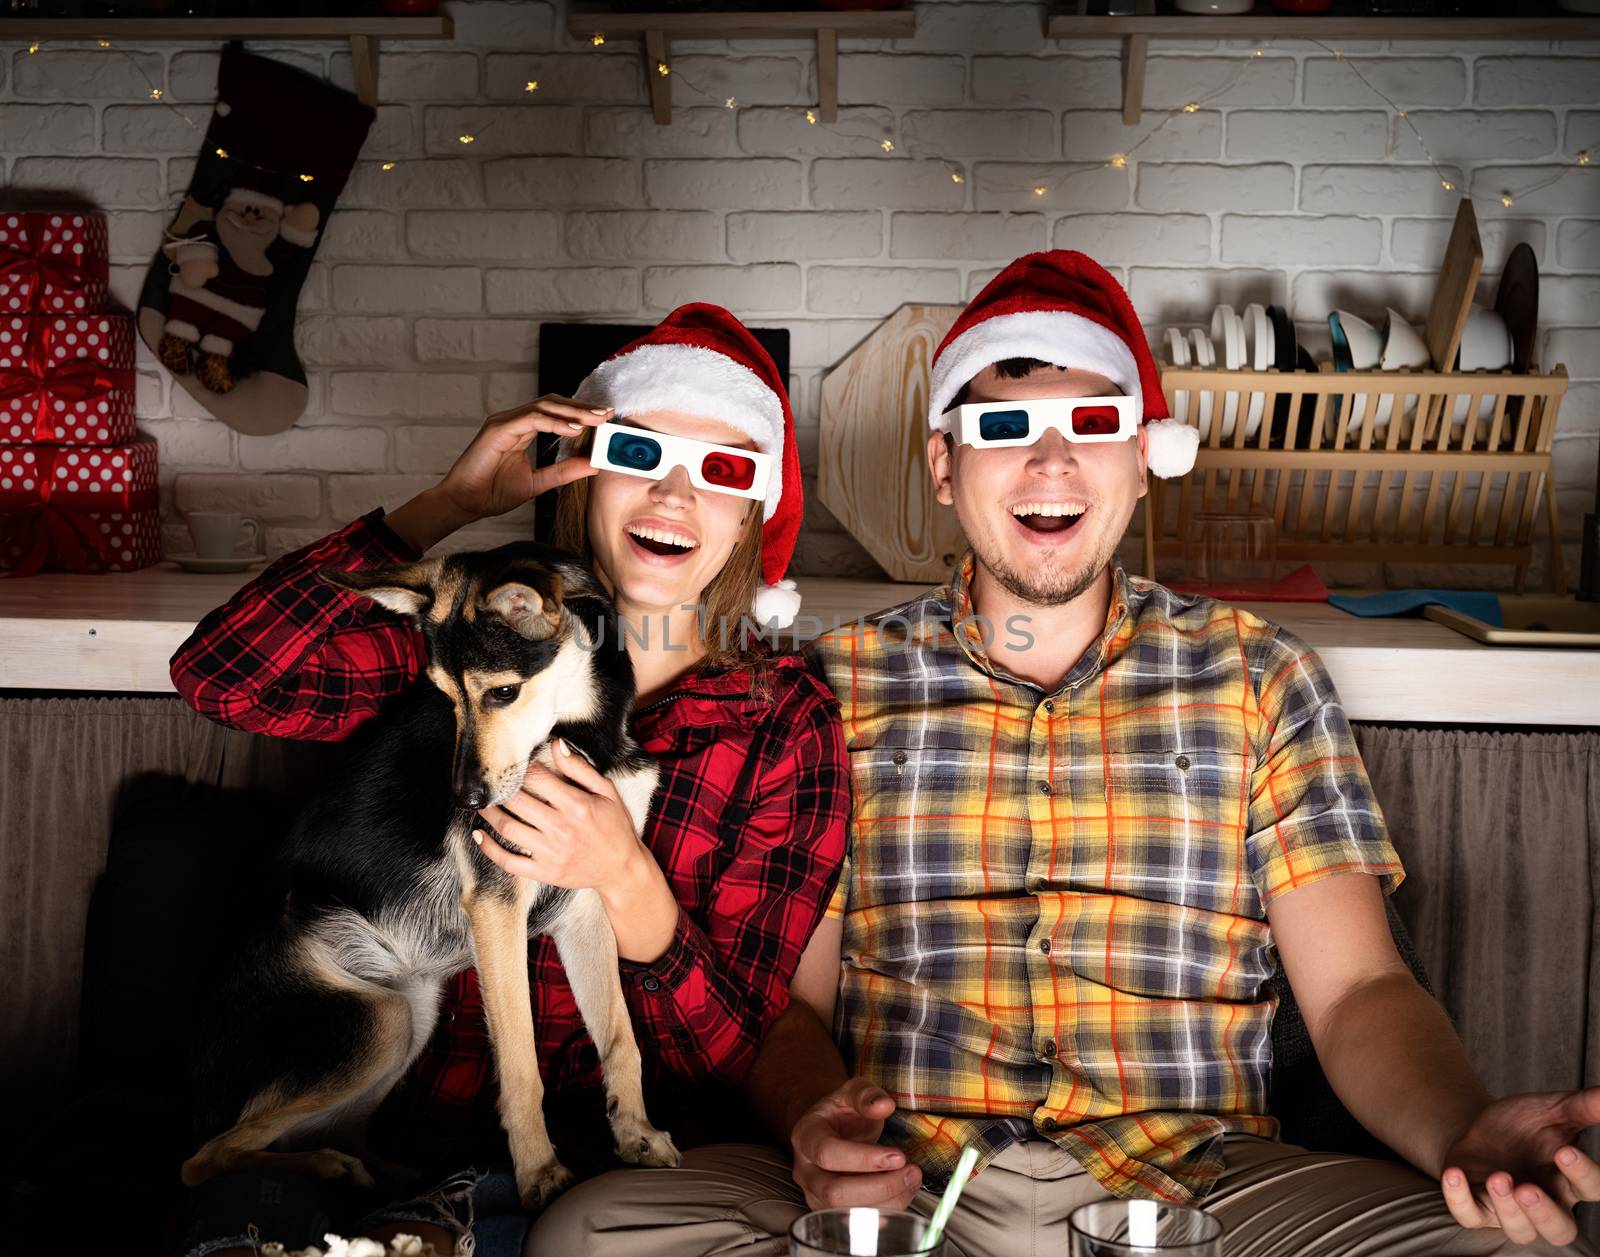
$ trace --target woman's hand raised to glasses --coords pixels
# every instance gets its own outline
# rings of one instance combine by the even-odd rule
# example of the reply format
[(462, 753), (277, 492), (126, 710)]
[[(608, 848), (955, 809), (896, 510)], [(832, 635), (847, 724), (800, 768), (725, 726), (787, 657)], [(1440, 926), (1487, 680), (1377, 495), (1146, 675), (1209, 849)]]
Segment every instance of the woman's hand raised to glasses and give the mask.
[(550, 393), (529, 404), (490, 415), (438, 485), (426, 490), (386, 517), (391, 529), (422, 552), (462, 526), (511, 511), (538, 495), (594, 473), (586, 458), (565, 457), (546, 467), (534, 468), (527, 451), (540, 432), (572, 437), (611, 418), (611, 408), (591, 406)]

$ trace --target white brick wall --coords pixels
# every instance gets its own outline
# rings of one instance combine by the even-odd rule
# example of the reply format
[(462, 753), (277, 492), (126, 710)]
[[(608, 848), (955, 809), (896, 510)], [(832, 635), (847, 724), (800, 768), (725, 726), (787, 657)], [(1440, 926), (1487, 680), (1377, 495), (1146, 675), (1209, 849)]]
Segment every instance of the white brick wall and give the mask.
[[(164, 500), (179, 507), (237, 505), (261, 517), (273, 551), (301, 544), (375, 504), (395, 505), (448, 468), (483, 414), (533, 395), (539, 322), (549, 317), (648, 322), (682, 300), (710, 299), (791, 333), (792, 376), (807, 482), (813, 484), (821, 376), (902, 301), (963, 301), (1019, 251), (1049, 246), (1083, 248), (1125, 280), (1149, 327), (1204, 318), (1217, 301), (1290, 300), (1305, 342), (1326, 351), (1325, 311), (1336, 304), (1379, 318), (1388, 303), (1421, 320), (1455, 207), (1412, 134), (1352, 72), (1352, 65), (1400, 102), (1449, 177), (1475, 194), (1487, 259), (1480, 297), (1491, 300), (1505, 254), (1519, 241), (1534, 247), (1542, 270), (1542, 359), (1565, 363), (1574, 381), (1563, 410), (1555, 476), (1567, 539), (1590, 508), (1600, 423), (1600, 167), (1570, 169), (1577, 149), (1600, 150), (1600, 45), (1349, 44), (1345, 64), (1312, 43), (1283, 40), (1252, 60), (1250, 45), (1157, 40), (1148, 66), (1145, 123), (1130, 129), (1119, 118), (1121, 66), (1114, 41), (1045, 42), (1040, 0), (917, 0), (919, 33), (912, 41), (845, 41), (840, 60), (840, 121), (831, 128), (804, 122), (817, 87), (813, 51), (801, 41), (696, 42), (676, 50), (673, 125), (654, 125), (637, 46), (619, 38), (599, 50), (565, 35), (565, 0), (454, 0), (455, 41), (384, 48), (381, 109), (305, 286), (296, 340), (310, 380), (310, 407), (297, 429), (273, 438), (240, 437), (210, 418), (141, 351), (142, 426), (161, 442)], [(217, 51), (192, 45), (130, 45), (136, 65), (88, 45), (50, 44), (36, 56), (0, 43), (0, 201), (76, 194), (110, 212), (114, 291), (131, 301), (171, 209), (187, 184), (214, 89)], [(876, 569), (819, 504), (810, 507), (797, 570), (868, 574)], [(350, 86), (350, 57), (337, 44), (260, 45), (260, 52)], [(494, 543), (527, 526), (524, 511), (477, 529), (472, 538)], [(1566, 170), (1565, 178), (1503, 209), (1497, 197)], [(1140, 142), (1164, 109), (1205, 102)], [(141, 68), (184, 113), (151, 104)], [(1139, 145), (1125, 170), (1103, 161)]]

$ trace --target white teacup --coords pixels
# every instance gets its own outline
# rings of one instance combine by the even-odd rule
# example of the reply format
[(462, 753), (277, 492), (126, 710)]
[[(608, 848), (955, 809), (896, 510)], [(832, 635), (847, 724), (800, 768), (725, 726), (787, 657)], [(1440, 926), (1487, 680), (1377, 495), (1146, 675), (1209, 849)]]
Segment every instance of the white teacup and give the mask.
[[(1479, 370), (1494, 371), (1504, 370), (1511, 365), (1514, 351), (1509, 331), (1503, 317), (1494, 310), (1474, 303), (1463, 328), (1457, 369), (1463, 372)], [(1456, 399), (1451, 418), (1452, 424), (1459, 429), (1465, 424), (1470, 406), (1466, 397)], [(1495, 402), (1493, 394), (1482, 398), (1478, 407), (1478, 419), (1485, 422), (1492, 418)]]
[(250, 554), (256, 551), (259, 530), (256, 520), (246, 518), (236, 512), (195, 511), (187, 514), (186, 522), (195, 547), (196, 556), (205, 559), (228, 559), (238, 557), (242, 541), (246, 544)]
[(1350, 369), (1358, 372), (1372, 370), (1378, 366), (1382, 348), (1382, 339), (1378, 330), (1365, 320), (1347, 311), (1337, 310), (1328, 316), (1335, 343), (1342, 337), (1348, 346), (1350, 358)]
[(1513, 349), (1510, 334), (1503, 317), (1493, 309), (1474, 304), (1464, 325), (1460, 346), (1459, 367), (1460, 371), (1485, 370), (1502, 370), (1512, 365)]
[(1380, 369), (1393, 371), (1426, 369), (1430, 364), (1428, 349), (1422, 336), (1394, 308), (1388, 308), (1382, 330), (1383, 343), (1379, 363)]

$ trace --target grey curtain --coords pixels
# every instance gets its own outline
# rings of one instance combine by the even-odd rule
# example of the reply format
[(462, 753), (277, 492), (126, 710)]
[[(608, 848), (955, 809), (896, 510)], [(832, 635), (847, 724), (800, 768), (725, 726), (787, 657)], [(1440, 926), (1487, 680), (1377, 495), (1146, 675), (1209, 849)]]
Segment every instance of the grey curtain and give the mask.
[(0, 698), (0, 971), (6, 1012), (0, 1016), (0, 1115), (36, 1114), (66, 1083), (74, 1069), (86, 915), (96, 880), (104, 868), (113, 807), (121, 785), (144, 772), (169, 773), (194, 782), (287, 791), (320, 748), (237, 733), (198, 716), (175, 697), (75, 698)]
[[(1600, 1004), (1590, 997), (1600, 958), (1595, 899), (1600, 860), (1600, 735), (1358, 726), (1358, 741), (1409, 876), (1394, 900), (1438, 993), (1487, 1083), (1497, 1092), (1600, 1084)], [(86, 911), (95, 880), (104, 868), (112, 808), (120, 785), (141, 772), (166, 772), (203, 784), (252, 787), (290, 795), (308, 790), (327, 748), (231, 733), (199, 717), (174, 698), (20, 698), (0, 698), (0, 972), (4, 975), (6, 1015), (0, 1017), (0, 1113), (37, 1112), (70, 1078), (74, 1064)]]
[[(1595, 998), (1600, 969), (1600, 925), (1595, 903), (1600, 885), (1600, 732), (1546, 733), (1407, 728), (1357, 725), (1359, 747), (1409, 875), (1393, 899), (1440, 998), (1458, 1029), (1475, 1066), (1494, 1094), (1600, 1085), (1600, 1001)], [(1600, 1207), (1590, 1206), (1581, 1218), (1586, 1237), (1600, 1245)], [(1584, 1143), (1589, 1154), (1600, 1158), (1600, 1131), (1591, 1131)]]

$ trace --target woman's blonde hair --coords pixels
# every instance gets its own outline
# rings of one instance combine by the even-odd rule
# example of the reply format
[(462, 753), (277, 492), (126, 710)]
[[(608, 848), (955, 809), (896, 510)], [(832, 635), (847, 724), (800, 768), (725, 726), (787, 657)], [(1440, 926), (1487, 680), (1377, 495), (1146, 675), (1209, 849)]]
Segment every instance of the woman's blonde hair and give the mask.
[[(697, 623), (706, 652), (705, 663), (712, 668), (759, 667), (767, 656), (748, 640), (745, 629), (761, 579), (762, 504), (753, 502), (738, 540), (727, 561), (702, 592)], [(591, 478), (586, 477), (562, 486), (557, 492), (552, 543), (593, 561), (588, 522)], [(566, 455), (587, 457), (594, 437), (592, 428), (575, 439)]]

